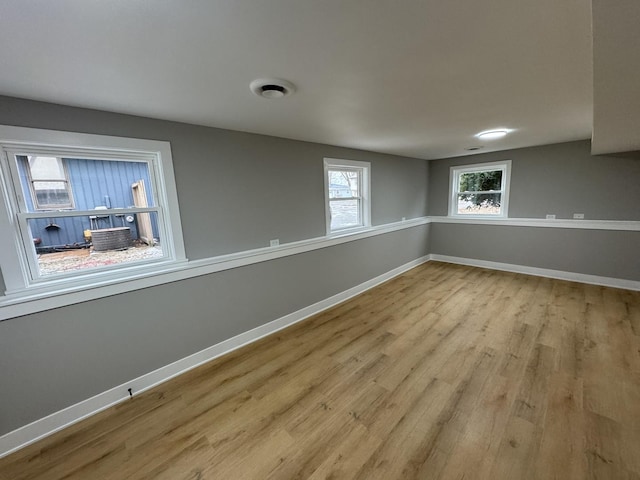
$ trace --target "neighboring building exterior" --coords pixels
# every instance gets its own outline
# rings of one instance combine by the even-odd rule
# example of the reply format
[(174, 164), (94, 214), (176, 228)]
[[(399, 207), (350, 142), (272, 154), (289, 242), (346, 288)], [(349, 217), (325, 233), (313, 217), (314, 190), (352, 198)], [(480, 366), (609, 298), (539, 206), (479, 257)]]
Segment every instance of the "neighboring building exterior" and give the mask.
[[(146, 200), (149, 205), (153, 205), (153, 195), (147, 166), (144, 162), (93, 160), (70, 158), (32, 157), (22, 156), (18, 164), (23, 191), (32, 193), (25, 195), (28, 211), (51, 211), (51, 219), (36, 219), (31, 222), (31, 232), (39, 252), (76, 245), (85, 245), (85, 231), (117, 227), (130, 227), (132, 240), (139, 238), (138, 218), (118, 213), (117, 209), (135, 205), (132, 186), (141, 181), (146, 185)], [(77, 217), (55, 217), (55, 211), (82, 210), (92, 210), (97, 208), (96, 215)], [(152, 216), (151, 220), (154, 237), (158, 238), (157, 222)]]

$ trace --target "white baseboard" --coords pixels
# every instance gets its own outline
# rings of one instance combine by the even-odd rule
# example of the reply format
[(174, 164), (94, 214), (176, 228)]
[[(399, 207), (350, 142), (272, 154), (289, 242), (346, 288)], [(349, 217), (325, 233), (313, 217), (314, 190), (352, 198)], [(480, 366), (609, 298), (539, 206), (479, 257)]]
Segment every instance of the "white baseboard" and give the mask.
[(435, 254), (430, 254), (430, 260), (485, 268), (545, 277), (611, 287), (640, 291), (640, 281), (631, 280), (577, 273), (534, 267), (512, 264), (481, 260), (443, 255)]
[(325, 310), (397, 276), (429, 260), (429, 254), (403, 265), (365, 282), (314, 304), (243, 333), (125, 383), (19, 428), (0, 437), (0, 458), (95, 414), (129, 398), (128, 388), (136, 395), (218, 357), (287, 327)]

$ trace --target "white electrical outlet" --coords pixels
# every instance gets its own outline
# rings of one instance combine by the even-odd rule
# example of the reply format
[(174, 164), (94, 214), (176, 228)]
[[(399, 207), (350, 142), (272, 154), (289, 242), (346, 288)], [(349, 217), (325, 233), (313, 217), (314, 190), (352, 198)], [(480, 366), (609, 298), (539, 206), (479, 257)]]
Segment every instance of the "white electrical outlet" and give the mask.
[(270, 240), (270, 246), (273, 247), (278, 246), (279, 244), (279, 239), (272, 239), (274, 240)]
[(556, 219), (556, 215), (554, 214), (547, 214), (546, 217), (546, 219)]
[(573, 216), (574, 219), (584, 219), (584, 213), (574, 213)]

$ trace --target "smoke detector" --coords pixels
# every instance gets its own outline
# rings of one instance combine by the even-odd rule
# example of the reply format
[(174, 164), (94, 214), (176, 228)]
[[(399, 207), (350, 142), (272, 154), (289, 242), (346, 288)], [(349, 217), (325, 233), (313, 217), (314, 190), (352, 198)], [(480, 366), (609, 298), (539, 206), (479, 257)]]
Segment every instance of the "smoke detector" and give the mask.
[(259, 96), (270, 99), (282, 98), (295, 92), (295, 86), (290, 82), (280, 79), (256, 79), (250, 83), (250, 88), (253, 93)]

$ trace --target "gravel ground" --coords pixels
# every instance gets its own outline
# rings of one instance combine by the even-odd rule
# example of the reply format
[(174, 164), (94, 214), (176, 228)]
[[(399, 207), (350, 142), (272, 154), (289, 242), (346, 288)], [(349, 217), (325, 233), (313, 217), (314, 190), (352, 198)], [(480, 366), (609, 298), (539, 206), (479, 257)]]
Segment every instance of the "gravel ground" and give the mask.
[(465, 207), (461, 207), (459, 206), (458, 210), (458, 214), (500, 214), (500, 206), (474, 205), (470, 205)]
[(72, 250), (63, 252), (43, 254), (38, 255), (38, 262), (41, 275), (48, 275), (97, 267), (110, 265), (114, 265), (152, 258), (157, 258), (162, 256), (162, 250), (160, 246), (156, 246), (150, 247), (145, 245), (128, 248), (127, 250), (115, 250), (100, 252), (95, 252), (89, 249)]

